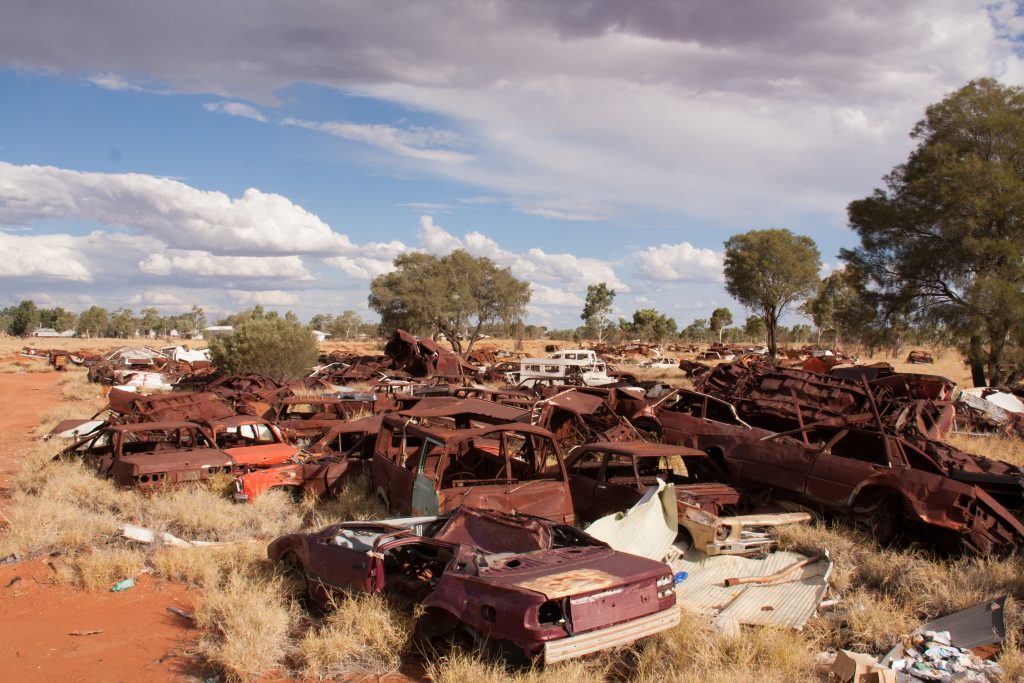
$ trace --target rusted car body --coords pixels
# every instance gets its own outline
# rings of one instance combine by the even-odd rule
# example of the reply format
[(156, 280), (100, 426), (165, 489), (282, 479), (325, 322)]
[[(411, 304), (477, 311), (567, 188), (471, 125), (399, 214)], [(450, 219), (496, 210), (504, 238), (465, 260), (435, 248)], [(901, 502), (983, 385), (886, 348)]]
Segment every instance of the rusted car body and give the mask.
[(673, 484), (680, 507), (680, 520), (688, 508), (698, 507), (713, 515), (732, 514), (739, 510), (741, 493), (731, 486), (715, 481), (706, 465), (708, 458), (706, 452), (682, 446), (641, 442), (608, 443), (603, 442), (580, 446), (567, 456), (566, 461), (574, 509), (580, 519), (590, 521), (612, 513), (626, 510), (636, 503), (648, 489), (657, 485), (657, 479)]
[(414, 630), (421, 641), (463, 634), (487, 652), (513, 659), (525, 657), (551, 663), (622, 645), (674, 626), (679, 619), (670, 567), (666, 564), (619, 552), (575, 528), (535, 517), (461, 508), (449, 516), (335, 524), (318, 532), (291, 534), (277, 538), (268, 546), (268, 557), (303, 576), (312, 601), (328, 607), (332, 591), (381, 592), (402, 603), (420, 603), (424, 610)]
[(359, 415), (366, 415), (374, 413), (378, 402), (376, 393), (359, 393), (348, 395), (333, 395), (313, 397), (292, 396), (281, 399), (273, 409), (270, 418), (278, 425), (289, 440), (306, 445), (339, 422), (350, 420)]
[(321, 498), (336, 495), (350, 478), (368, 473), (376, 437), (383, 419), (379, 415), (336, 424), (317, 441), (284, 463), (246, 473), (235, 479), (233, 497), (237, 502), (251, 502), (269, 490), (277, 488), (287, 491), (295, 498), (310, 495)]
[(445, 349), (429, 338), (417, 338), (405, 331), (398, 329), (394, 333), (384, 348), (385, 355), (392, 360), (394, 369), (405, 372), (414, 377), (431, 377), (435, 375), (455, 376), (474, 375), (479, 371), (477, 367), (468, 363), (452, 351)]
[(170, 485), (205, 479), (215, 473), (238, 474), (246, 470), (246, 465), (239, 464), (225, 452), (214, 447), (212, 436), (198, 424), (186, 422), (154, 422), (107, 426), (73, 444), (58, 454), (57, 458), (79, 458), (101, 476), (113, 479), (121, 487), (151, 490)]
[(433, 515), (450, 511), (461, 505), (531, 514), (567, 523), (573, 521), (573, 511), (562, 455), (551, 433), (543, 428), (523, 423), (494, 425), (472, 429), (442, 429), (415, 424), (410, 416), (385, 415), (377, 438), (371, 466), (371, 478), (374, 491), (384, 499), (393, 514)]
[(774, 432), (751, 426), (739, 417), (734, 406), (727, 402), (712, 396), (693, 391), (680, 389), (652, 403), (639, 414), (630, 420), (638, 430), (648, 434), (654, 439), (670, 444), (680, 445), (714, 454), (718, 463), (725, 451), (749, 440), (768, 436)]
[(534, 412), (537, 416), (536, 423), (548, 430), (554, 435), (561, 449), (567, 452), (572, 448), (581, 444), (597, 441), (624, 441), (637, 439), (637, 434), (628, 421), (616, 414), (609, 403), (604, 398), (570, 388), (558, 393), (536, 404)]
[(905, 523), (924, 525), (941, 546), (952, 549), (961, 547), (982, 554), (1010, 551), (1024, 543), (1024, 525), (984, 487), (995, 487), (1006, 497), (1014, 486), (1020, 501), (1020, 478), (1011, 474), (967, 470), (984, 468), (962, 461), (962, 469), (943, 461), (904, 439), (874, 431), (845, 427), (815, 426), (790, 434), (780, 434), (750, 441), (728, 450), (723, 458), (733, 484), (752, 491), (770, 491), (774, 497), (786, 498), (823, 511), (848, 516), (883, 542), (893, 541)]
[(234, 415), (215, 419), (207, 419), (200, 422), (214, 438), (215, 445), (229, 455), (237, 465), (248, 467), (263, 467), (284, 462), (297, 455), (298, 449), (287, 442), (278, 427), (267, 420), (253, 416), (243, 415)]
[(123, 422), (198, 421), (204, 419), (217, 419), (236, 414), (219, 396), (209, 392), (176, 392), (146, 396), (112, 387), (107, 397), (109, 410), (120, 415)]

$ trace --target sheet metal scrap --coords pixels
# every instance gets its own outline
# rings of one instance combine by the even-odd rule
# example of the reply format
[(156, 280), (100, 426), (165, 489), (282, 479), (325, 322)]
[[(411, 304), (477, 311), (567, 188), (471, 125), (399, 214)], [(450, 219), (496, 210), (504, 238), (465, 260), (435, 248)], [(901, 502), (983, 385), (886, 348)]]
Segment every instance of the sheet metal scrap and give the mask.
[[(685, 609), (714, 619), (716, 630), (732, 633), (737, 632), (740, 624), (786, 627), (801, 630), (826, 595), (832, 563), (826, 551), (821, 558), (812, 558), (793, 552), (777, 551), (760, 560), (730, 555), (709, 556), (692, 549), (668, 562), (675, 572), (686, 572), (687, 578), (676, 585), (678, 603)], [(729, 580), (738, 578), (755, 579), (747, 582), (726, 585)]]
[(236, 414), (221, 397), (211, 393), (181, 392), (145, 396), (113, 387), (108, 395), (108, 406), (111, 411), (120, 415), (118, 422), (123, 423), (180, 421), (193, 422), (205, 419), (215, 419)]

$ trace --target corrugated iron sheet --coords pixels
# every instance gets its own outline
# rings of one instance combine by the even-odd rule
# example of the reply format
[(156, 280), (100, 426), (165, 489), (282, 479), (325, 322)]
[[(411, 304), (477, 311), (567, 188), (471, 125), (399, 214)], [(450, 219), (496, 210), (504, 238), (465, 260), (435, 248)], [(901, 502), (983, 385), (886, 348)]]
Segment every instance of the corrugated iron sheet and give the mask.
[(680, 607), (696, 613), (714, 618), (717, 630), (731, 630), (739, 624), (780, 626), (800, 630), (815, 611), (825, 594), (832, 561), (826, 558), (800, 568), (774, 585), (743, 584), (731, 587), (724, 586), (727, 578), (760, 577), (771, 575), (807, 558), (797, 553), (780, 551), (772, 553), (760, 560), (735, 556), (708, 556), (690, 549), (686, 554), (670, 563), (675, 572), (685, 571), (689, 576), (675, 587)]

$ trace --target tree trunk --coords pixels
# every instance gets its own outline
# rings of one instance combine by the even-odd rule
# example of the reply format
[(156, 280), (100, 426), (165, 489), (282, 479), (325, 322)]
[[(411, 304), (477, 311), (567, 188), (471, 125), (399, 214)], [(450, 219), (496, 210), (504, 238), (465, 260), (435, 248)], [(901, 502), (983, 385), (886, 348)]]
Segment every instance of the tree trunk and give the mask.
[(773, 365), (776, 363), (777, 349), (776, 335), (777, 319), (775, 311), (767, 309), (765, 317), (768, 341), (768, 358)]
[(970, 364), (973, 383), (975, 387), (982, 387), (987, 386), (984, 365), (984, 352), (980, 336), (975, 335), (970, 338), (968, 357)]

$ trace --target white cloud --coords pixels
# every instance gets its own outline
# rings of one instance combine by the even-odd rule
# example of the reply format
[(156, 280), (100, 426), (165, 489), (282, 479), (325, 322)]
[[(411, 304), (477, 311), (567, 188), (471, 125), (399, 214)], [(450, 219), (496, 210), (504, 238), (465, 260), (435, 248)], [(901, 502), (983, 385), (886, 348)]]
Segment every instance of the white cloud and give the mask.
[(585, 302), (583, 298), (573, 292), (537, 283), (531, 283), (531, 306), (546, 307), (561, 307), (582, 308)]
[(416, 235), (424, 249), (431, 253), (442, 255), (463, 247), (462, 242), (457, 238), (435, 224), (432, 217), (428, 215), (421, 215), (419, 219), (420, 225)]
[(348, 122), (315, 122), (288, 117), (282, 120), (283, 124), (301, 127), (353, 141), (366, 143), (402, 156), (425, 161), (444, 163), (454, 163), (467, 161), (470, 156), (444, 148), (458, 143), (458, 138), (449, 132), (430, 128), (416, 127), (403, 129), (381, 124), (359, 124)]
[(710, 249), (698, 248), (687, 242), (676, 244), (663, 244), (636, 251), (631, 256), (634, 275), (642, 279), (689, 282), (721, 282), (723, 278), (722, 271), (724, 254)]
[(23, 225), (46, 218), (73, 218), (96, 221), (114, 227), (134, 229), (161, 240), (170, 247), (224, 253), (259, 255), (314, 253), (326, 255), (347, 253), (355, 247), (348, 237), (334, 231), (318, 217), (280, 195), (249, 188), (236, 200), (221, 192), (199, 190), (176, 180), (135, 173), (118, 174), (75, 171), (45, 166), (20, 166), (0, 161), (0, 223)]
[(45, 235), (23, 236), (0, 232), (0, 278), (25, 277), (82, 282), (91, 282), (93, 278), (88, 261), (75, 245), (76, 239), (68, 235)]
[(115, 73), (107, 72), (92, 75), (85, 78), (86, 81), (103, 89), (115, 91), (141, 91), (144, 89), (136, 84), (131, 83), (121, 76)]
[(311, 280), (312, 276), (305, 268), (299, 256), (264, 257), (220, 256), (202, 251), (170, 251), (166, 253), (154, 253), (138, 264), (140, 270), (150, 275), (163, 276), (178, 274), (206, 277), (257, 278), (273, 278), (293, 280)]
[(163, 291), (148, 291), (139, 293), (133, 295), (127, 299), (127, 303), (133, 305), (145, 304), (143, 305), (182, 307), (188, 304), (175, 293)]
[(220, 4), (217, 10), (197, 11), (188, 3), (105, 5), (57, 0), (47, 13), (31, 0), (9, 0), (0, 29), (0, 60), (20, 67), (95, 73), (92, 82), (113, 89), (138, 89), (134, 82), (162, 82), (179, 92), (202, 93), (271, 105), (295, 83), (310, 83), (403, 105), (459, 133), (401, 123), (389, 125), (292, 119), (292, 123), (382, 148), (423, 168), (503, 195), (511, 205), (554, 219), (590, 219), (604, 213), (560, 204), (568, 196), (615, 211), (634, 206), (728, 219), (755, 217), (769, 225), (795, 211), (825, 212), (839, 217), (850, 198), (868, 191), (910, 148), (906, 134), (928, 103), (976, 76), (990, 75), (1019, 84), (1024, 77), (1017, 41), (1024, 24), (1015, 1), (935, 0), (931, 2), (749, 3), (723, 5), (704, 1), (595, 3), (591, 0), (393, 3), (368, 9), (343, 3), (311, 3), (298, 8), (270, 2)]
[(296, 294), (279, 290), (252, 291), (236, 290), (228, 290), (226, 293), (231, 300), (241, 305), (270, 305), (274, 306), (278, 305), (283, 306), (296, 304), (299, 300)]
[(211, 112), (217, 112), (239, 117), (247, 118), (265, 123), (268, 120), (264, 114), (254, 107), (245, 103), (233, 101), (204, 103), (203, 108)]
[(611, 287), (623, 292), (630, 290), (629, 286), (618, 277), (611, 263), (593, 258), (578, 257), (569, 253), (548, 253), (539, 248), (532, 248), (523, 253), (517, 253), (503, 248), (493, 239), (477, 231), (467, 233), (461, 240), (435, 224), (431, 216), (421, 216), (418, 236), (425, 251), (437, 254), (445, 254), (461, 247), (474, 256), (490, 258), (499, 265), (510, 268), (515, 275), (532, 283), (543, 282), (561, 283), (566, 287), (579, 289), (598, 282), (605, 282)]

